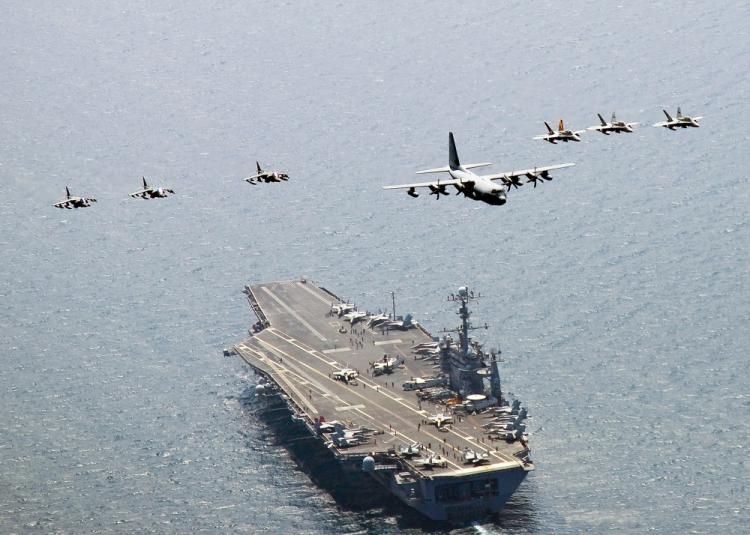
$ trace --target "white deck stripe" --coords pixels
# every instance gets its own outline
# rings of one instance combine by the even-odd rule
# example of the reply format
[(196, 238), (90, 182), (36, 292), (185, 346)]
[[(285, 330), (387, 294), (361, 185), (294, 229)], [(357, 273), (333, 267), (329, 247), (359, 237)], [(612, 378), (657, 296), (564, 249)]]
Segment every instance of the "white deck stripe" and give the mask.
[(262, 289), (265, 292), (279, 304), (286, 311), (307, 328), (317, 337), (322, 341), (327, 341), (327, 339), (309, 323), (271, 291), (268, 287), (263, 286)]
[(321, 295), (313, 290), (305, 283), (297, 282), (297, 286), (303, 289), (327, 305), (330, 306), (334, 298), (326, 299)]
[(399, 344), (403, 343), (401, 339), (394, 339), (396, 340), (392, 340), (378, 341), (373, 344), (377, 346), (388, 345)]

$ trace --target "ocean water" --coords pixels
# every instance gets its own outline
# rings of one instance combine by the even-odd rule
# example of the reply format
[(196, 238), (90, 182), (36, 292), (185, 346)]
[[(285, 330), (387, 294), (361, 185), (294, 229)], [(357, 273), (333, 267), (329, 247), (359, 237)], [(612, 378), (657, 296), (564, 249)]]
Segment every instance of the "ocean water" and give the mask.
[[(539, 2), (530, 4), (401, 2), (9, 2), (2, 4), (0, 173), (0, 533), (420, 533), (422, 528), (392, 510), (344, 510), (298, 469), (279, 439), (260, 420), (251, 394), (256, 378), (239, 360), (221, 357), (221, 349), (244, 338), (254, 318), (240, 290), (247, 283), (305, 276), (368, 309), (388, 308), (392, 289), (400, 312), (410, 312), (433, 333), (458, 321), (444, 297), (464, 283), (483, 294), (474, 319), (491, 325), (476, 338), (503, 350), (505, 385), (530, 407), (534, 472), (527, 478), (499, 522), (461, 529), (468, 533), (725, 533), (745, 531), (750, 523), (748, 355), (750, 351), (748, 129), (750, 14), (746, 2)], [(493, 161), (493, 171), (571, 161), (578, 165), (538, 188), (523, 186), (500, 208), (453, 197), (413, 199), (380, 186), (413, 180), (416, 169), (446, 165), (448, 130), (454, 131), (462, 161)], [(642, 123), (634, 134), (608, 137), (589, 132), (581, 144), (554, 146), (531, 140), (549, 121), (583, 129), (615, 110), (620, 118)], [(704, 116), (701, 129), (673, 132), (649, 126), (680, 105), (685, 113)], [(290, 182), (252, 187), (240, 180), (253, 172), (255, 161), (290, 172)], [(146, 202), (128, 198), (143, 176), (178, 191), (171, 199)], [(65, 187), (100, 200), (88, 210), (55, 211)]]

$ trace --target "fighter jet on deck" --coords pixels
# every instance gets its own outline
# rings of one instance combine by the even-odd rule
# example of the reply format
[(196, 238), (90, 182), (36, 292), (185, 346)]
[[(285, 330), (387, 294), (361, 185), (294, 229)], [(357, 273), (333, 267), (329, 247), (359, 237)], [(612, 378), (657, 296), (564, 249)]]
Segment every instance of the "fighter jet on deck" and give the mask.
[(697, 117), (683, 116), (679, 107), (677, 109), (676, 118), (673, 119), (666, 110), (662, 110), (668, 120), (666, 121), (656, 123), (652, 126), (659, 127), (664, 127), (673, 130), (680, 128), (699, 127), (699, 120), (703, 118), (699, 116)]
[(276, 171), (263, 171), (259, 163), (256, 160), (257, 173), (244, 179), (247, 182), (253, 185), (259, 182), (267, 182), (265, 183), (287, 181), (289, 178), (287, 174)]
[(448, 173), (451, 179), (419, 183), (384, 186), (384, 189), (407, 189), (407, 194), (415, 198), (419, 196), (415, 189), (424, 187), (429, 189), (431, 195), (435, 195), (437, 200), (442, 195), (449, 195), (447, 187), (452, 186), (466, 197), (493, 205), (504, 205), (507, 200), (507, 193), (511, 187), (517, 188), (523, 185), (519, 177), (526, 176), (536, 187), (536, 182), (540, 180), (552, 180), (549, 171), (573, 166), (573, 163), (568, 163), (522, 170), (486, 175), (475, 175), (470, 169), (493, 165), (489, 163), (482, 163), (461, 165), (458, 157), (453, 134), (449, 132), (449, 166), (420, 171), (416, 174), (439, 173)]
[(147, 184), (145, 177), (142, 177), (143, 187), (142, 189), (137, 191), (130, 194), (129, 195), (134, 198), (148, 199), (157, 198), (164, 198), (171, 194), (174, 194), (174, 190), (167, 188), (157, 187), (159, 188), (152, 187)]
[(94, 198), (81, 197), (75, 196), (71, 196), (68, 188), (66, 185), (66, 198), (52, 205), (58, 208), (74, 209), (89, 207), (93, 203), (98, 201)]
[(558, 130), (554, 131), (547, 122), (544, 123), (547, 128), (548, 133), (544, 135), (536, 136), (532, 139), (539, 140), (544, 140), (550, 143), (555, 144), (559, 141), (565, 142), (572, 141), (578, 142), (582, 141), (579, 134), (583, 134), (586, 130), (571, 131), (571, 130), (565, 128), (563, 119), (560, 118)]
[(633, 129), (632, 127), (638, 124), (637, 122), (629, 123), (617, 120), (615, 112), (613, 111), (611, 121), (607, 123), (600, 114), (597, 114), (602, 124), (586, 128), (589, 130), (598, 131), (608, 136), (610, 132), (619, 133), (632, 133)]

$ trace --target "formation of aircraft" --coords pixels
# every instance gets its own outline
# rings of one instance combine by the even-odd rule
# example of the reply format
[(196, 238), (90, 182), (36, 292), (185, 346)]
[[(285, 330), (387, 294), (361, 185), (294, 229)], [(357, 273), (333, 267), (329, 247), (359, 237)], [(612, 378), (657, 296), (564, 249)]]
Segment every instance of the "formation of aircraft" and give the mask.
[(466, 197), (492, 205), (502, 205), (506, 203), (509, 189), (522, 186), (521, 177), (526, 177), (529, 183), (533, 182), (535, 187), (538, 181), (551, 180), (550, 171), (570, 167), (575, 164), (568, 163), (486, 175), (477, 175), (470, 170), (491, 165), (491, 163), (460, 164), (453, 134), (449, 132), (449, 157), (448, 166), (420, 171), (416, 174), (443, 173), (448, 173), (451, 178), (446, 180), (386, 186), (383, 189), (406, 189), (409, 196), (418, 197), (417, 188), (426, 188), (430, 190), (430, 195), (435, 195), (437, 200), (442, 195), (448, 195), (447, 187), (451, 186)]
[(270, 183), (275, 182), (287, 181), (289, 178), (287, 174), (276, 171), (263, 171), (258, 161), (256, 161), (257, 174), (243, 179), (251, 185), (255, 185), (260, 182)]
[[(424, 182), (383, 186), (383, 190), (405, 189), (408, 196), (419, 197), (418, 189), (425, 188), (437, 199), (449, 195), (448, 187), (455, 188), (456, 194), (492, 205), (505, 205), (510, 190), (519, 188), (524, 184), (533, 184), (535, 189), (539, 183), (553, 179), (549, 172), (569, 167), (575, 163), (566, 163), (484, 175), (479, 175), (471, 170), (492, 165), (487, 163), (460, 164), (453, 134), (449, 131), (449, 157), (447, 166), (419, 171), (416, 174), (447, 173), (450, 178)], [(559, 120), (558, 130), (553, 130), (546, 121), (547, 133), (533, 138), (555, 144), (559, 142), (581, 142), (581, 136), (586, 130), (570, 130), (565, 127), (563, 119)], [(653, 126), (672, 130), (699, 127), (700, 116), (683, 115), (679, 106), (674, 118), (665, 110), (666, 121), (657, 122)], [(605, 135), (612, 133), (633, 133), (633, 127), (640, 123), (619, 121), (613, 111), (610, 122), (605, 121), (601, 114), (597, 113), (600, 124), (588, 127), (587, 130), (598, 131)], [(280, 182), (289, 180), (289, 174), (278, 171), (264, 171), (256, 160), (256, 174), (243, 179), (250, 184)], [(143, 188), (130, 194), (131, 197), (144, 199), (163, 198), (175, 193), (173, 189), (149, 186), (142, 176)], [(52, 205), (58, 208), (85, 208), (97, 201), (93, 198), (72, 196), (66, 186), (66, 198)], [(408, 320), (375, 317), (379, 322), (392, 321), (390, 327), (409, 328)], [(355, 309), (352, 304), (348, 309), (340, 308), (331, 311), (341, 316)], [(345, 318), (353, 323), (367, 317), (359, 314)], [(521, 181), (525, 176), (526, 182)]]
[(98, 202), (95, 198), (71, 196), (68, 185), (66, 188), (66, 198), (52, 205), (57, 208), (73, 209), (84, 208), (88, 207), (93, 203)]
[(698, 121), (703, 118), (699, 116), (695, 117), (685, 116), (681, 114), (680, 106), (677, 109), (676, 117), (672, 118), (666, 110), (662, 110), (668, 120), (654, 124), (655, 127), (664, 127), (674, 131), (677, 128), (696, 128), (700, 126)]
[(580, 142), (581, 140), (580, 135), (586, 131), (584, 130), (573, 131), (565, 128), (563, 119), (560, 119), (559, 123), (558, 130), (554, 131), (547, 122), (544, 123), (548, 131), (547, 134), (536, 136), (532, 139), (546, 141), (552, 144), (556, 144), (558, 142), (567, 142), (571, 141)]
[(586, 128), (589, 130), (598, 131), (608, 136), (611, 133), (632, 133), (633, 129), (632, 127), (638, 124), (637, 122), (629, 123), (617, 120), (615, 112), (612, 112), (611, 122), (606, 122), (600, 114), (597, 114), (601, 124)]
[(143, 188), (139, 190), (130, 194), (130, 197), (137, 198), (145, 199), (160, 198), (164, 198), (171, 194), (175, 193), (173, 189), (159, 187), (157, 188), (149, 186), (148, 185), (145, 177), (142, 177)]

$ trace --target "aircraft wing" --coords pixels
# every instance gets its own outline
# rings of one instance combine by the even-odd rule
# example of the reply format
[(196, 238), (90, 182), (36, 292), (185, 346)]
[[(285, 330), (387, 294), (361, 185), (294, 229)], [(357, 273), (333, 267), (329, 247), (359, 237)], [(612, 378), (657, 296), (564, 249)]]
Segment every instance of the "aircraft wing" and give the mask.
[(463, 168), (468, 170), (469, 169), (484, 167), (493, 165), (492, 163), (488, 162), (483, 162), (485, 163), (480, 163), (466, 164), (462, 165)]
[(533, 137), (534, 140), (544, 140), (553, 139), (558, 136), (554, 135), (556, 134), (544, 134), (546, 135), (541, 135)]
[[(439, 168), (434, 168), (425, 170), (417, 171), (416, 174), (425, 174), (447, 172), (451, 171), (449, 167), (441, 167)], [(494, 164), (487, 162), (480, 163), (464, 164), (462, 167), (467, 170), (470, 169), (489, 166)]]
[(663, 122), (658, 122), (653, 124), (653, 126), (657, 127), (661, 127), (666, 126), (670, 124), (673, 124), (673, 122), (667, 121), (661, 121)]
[(448, 172), (450, 171), (449, 167), (445, 167), (428, 169), (426, 170), (417, 171), (416, 174), (428, 174), (433, 173)]
[(383, 189), (408, 189), (422, 187), (439, 187), (446, 186), (457, 185), (462, 183), (462, 181), (457, 179), (451, 179), (447, 180), (439, 180), (428, 182), (405, 184), (384, 186)]
[(70, 200), (64, 200), (53, 204), (53, 207), (64, 208), (68, 206), (70, 204)]
[(149, 189), (143, 189), (139, 190), (130, 194), (129, 195), (129, 196), (134, 197), (140, 196), (149, 192), (151, 190)]
[(549, 171), (571, 167), (575, 165), (574, 163), (565, 163), (563, 164), (558, 164), (549, 166), (537, 167), (531, 169), (517, 170), (503, 173), (499, 173), (488, 175), (482, 175), (482, 178), (490, 180), (500, 180), (504, 178), (508, 178), (524, 176), (528, 174), (534, 174), (534, 175)]
[(587, 130), (594, 131), (600, 131), (610, 125), (595, 125), (597, 126), (592, 126), (587, 128)]
[(253, 180), (265, 175), (265, 173), (261, 173), (263, 174), (257, 174), (247, 177), (246, 176), (243, 180), (247, 181), (249, 180)]

